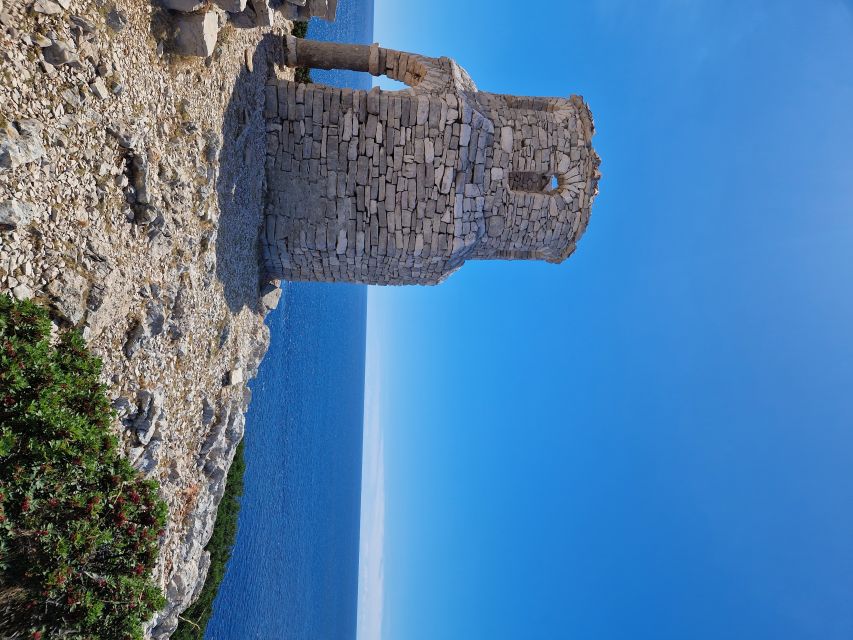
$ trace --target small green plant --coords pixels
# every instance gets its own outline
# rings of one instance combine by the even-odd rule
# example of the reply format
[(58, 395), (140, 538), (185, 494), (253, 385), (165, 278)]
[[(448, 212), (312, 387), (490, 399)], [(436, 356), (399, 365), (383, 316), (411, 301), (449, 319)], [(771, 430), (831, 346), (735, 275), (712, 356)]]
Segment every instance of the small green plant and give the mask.
[(310, 69), (305, 67), (297, 67), (295, 71), (295, 81), (301, 83), (305, 84), (309, 84), (313, 82), (310, 73)]
[(307, 37), (308, 29), (308, 21), (294, 21), (291, 33), (294, 37), (303, 38)]
[[(298, 67), (295, 71), (295, 81), (304, 84), (309, 84), (313, 82), (310, 73), (310, 69), (306, 67)], [(308, 33), (308, 22), (297, 21), (293, 23), (292, 32), (291, 32), (294, 37), (301, 38), (306, 38)]]
[(66, 637), (113, 640), (141, 639), (143, 623), (166, 602), (151, 577), (167, 512), (155, 482), (143, 479), (118, 452), (117, 439), (110, 433), (114, 415), (99, 379), (102, 363), (88, 352), (78, 332), (65, 332), (52, 342), (51, 325), (46, 310), (29, 301), (15, 302), (8, 296), (0, 296), (0, 628), (11, 637), (42, 639)]
[(225, 492), (218, 508), (214, 530), (206, 549), (211, 554), (211, 565), (203, 588), (198, 600), (182, 614), (180, 623), (176, 631), (172, 636), (172, 640), (202, 640), (207, 625), (212, 613), (213, 605), (225, 572), (237, 534), (237, 524), (241, 497), (243, 490), (243, 476), (245, 471), (244, 446), (242, 441), (237, 448), (234, 459), (227, 476)]

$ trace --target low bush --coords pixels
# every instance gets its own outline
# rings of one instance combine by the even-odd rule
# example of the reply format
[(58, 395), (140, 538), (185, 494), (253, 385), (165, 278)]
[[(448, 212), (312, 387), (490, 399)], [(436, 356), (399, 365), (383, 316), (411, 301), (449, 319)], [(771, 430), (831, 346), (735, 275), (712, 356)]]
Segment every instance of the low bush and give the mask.
[(292, 30), (291, 34), (295, 37), (302, 38), (306, 38), (308, 31), (308, 21), (294, 21)]
[(0, 627), (7, 636), (38, 638), (74, 637), (111, 640), (141, 639), (144, 622), (166, 602), (151, 577), (167, 512), (154, 481), (144, 479), (119, 453), (117, 440), (110, 432), (115, 417), (99, 378), (102, 364), (88, 352), (78, 332), (66, 332), (51, 340), (51, 324), (45, 310), (29, 301), (16, 302), (7, 296), (0, 296)]

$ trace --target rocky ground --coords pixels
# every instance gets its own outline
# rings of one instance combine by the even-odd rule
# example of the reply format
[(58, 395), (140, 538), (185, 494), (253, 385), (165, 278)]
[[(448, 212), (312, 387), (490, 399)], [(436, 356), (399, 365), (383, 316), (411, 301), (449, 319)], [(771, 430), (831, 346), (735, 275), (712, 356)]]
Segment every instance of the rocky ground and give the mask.
[(208, 560), (202, 550), (210, 535), (226, 472), (243, 432), (243, 414), (251, 396), (246, 387), (267, 348), (269, 336), (262, 318), (278, 302), (279, 290), (258, 271), (257, 240), (262, 208), (264, 147), (263, 90), (272, 60), (281, 60), (281, 37), (292, 25), (276, 14), (271, 27), (256, 27), (250, 11), (235, 15), (206, 4), (201, 10), (215, 14), (219, 40), (208, 58), (184, 58), (170, 53), (172, 23), (181, 17), (143, 0), (0, 0), (0, 292), (44, 301), (53, 307), (58, 322), (80, 327), (104, 363), (104, 377), (121, 418), (116, 425), (132, 462), (147, 474), (158, 479), (171, 513), (156, 577), (167, 594), (170, 606), (151, 623), (150, 636), (167, 637), (204, 582)]

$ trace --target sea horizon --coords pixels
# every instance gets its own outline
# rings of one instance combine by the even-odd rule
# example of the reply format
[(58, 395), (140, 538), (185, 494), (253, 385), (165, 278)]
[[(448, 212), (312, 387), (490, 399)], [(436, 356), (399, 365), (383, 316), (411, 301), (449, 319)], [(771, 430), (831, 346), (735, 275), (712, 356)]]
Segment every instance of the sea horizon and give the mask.
[[(206, 640), (269, 638), (271, 628), (280, 640), (354, 640), (357, 632), (358, 584), (361, 498), (367, 287), (360, 285), (283, 282), (281, 306), (266, 318), (271, 334), (270, 348), (251, 387), (254, 396), (246, 418), (245, 453), (246, 469), (236, 542), (205, 633)], [(308, 31), (312, 39), (370, 43), (373, 36), (373, 0), (341, 0), (335, 23), (312, 19)], [(371, 88), (371, 76), (352, 72), (312, 70), (312, 80), (325, 84), (364, 89)]]

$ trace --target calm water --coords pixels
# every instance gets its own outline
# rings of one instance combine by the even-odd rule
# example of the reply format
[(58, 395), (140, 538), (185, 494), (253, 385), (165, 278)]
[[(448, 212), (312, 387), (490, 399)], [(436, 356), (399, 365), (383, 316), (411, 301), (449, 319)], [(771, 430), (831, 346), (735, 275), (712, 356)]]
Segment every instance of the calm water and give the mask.
[[(205, 636), (206, 640), (352, 640), (356, 636), (366, 313), (366, 288), (362, 286), (286, 283), (280, 307), (267, 318), (273, 340), (253, 386), (254, 397), (247, 416), (245, 441), (247, 469), (236, 544)], [(368, 43), (372, 41), (373, 0), (341, 0), (336, 24), (312, 21), (310, 38)], [(315, 81), (357, 88), (370, 88), (370, 76), (345, 72), (312, 72)]]

